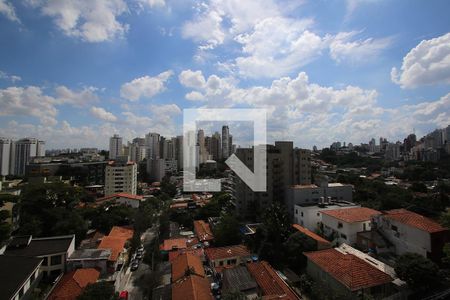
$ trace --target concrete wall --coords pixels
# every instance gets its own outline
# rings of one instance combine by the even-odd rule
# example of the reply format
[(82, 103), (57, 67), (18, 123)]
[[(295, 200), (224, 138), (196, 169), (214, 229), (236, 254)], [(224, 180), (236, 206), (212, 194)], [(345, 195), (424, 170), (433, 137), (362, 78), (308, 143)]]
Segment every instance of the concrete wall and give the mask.
[(339, 235), (337, 239), (338, 243), (346, 243), (350, 245), (356, 244), (357, 240), (357, 232), (366, 231), (371, 230), (371, 221), (347, 223), (325, 214), (322, 217), (322, 222), (324, 226), (324, 232), (326, 236), (330, 235), (332, 232), (336, 232)]

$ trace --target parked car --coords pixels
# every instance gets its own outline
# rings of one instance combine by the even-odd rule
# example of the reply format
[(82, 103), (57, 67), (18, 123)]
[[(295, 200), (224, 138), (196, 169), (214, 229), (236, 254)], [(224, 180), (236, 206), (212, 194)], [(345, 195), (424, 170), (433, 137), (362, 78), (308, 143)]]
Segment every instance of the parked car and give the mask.
[(138, 253), (140, 251), (144, 251), (144, 246), (142, 245), (138, 247), (137, 249)]
[(124, 290), (120, 292), (119, 297), (120, 300), (128, 300), (128, 295), (129, 295), (128, 291)]
[(130, 266), (130, 270), (133, 271), (137, 270), (139, 266), (139, 262), (137, 261), (133, 261)]
[(139, 260), (143, 258), (143, 253), (139, 253), (139, 251), (136, 255), (136, 259), (140, 259)]

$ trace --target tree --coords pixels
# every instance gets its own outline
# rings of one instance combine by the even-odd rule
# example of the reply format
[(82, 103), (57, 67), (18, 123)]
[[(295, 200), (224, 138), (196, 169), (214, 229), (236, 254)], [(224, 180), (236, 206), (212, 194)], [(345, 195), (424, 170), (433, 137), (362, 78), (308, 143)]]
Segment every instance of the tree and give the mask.
[(396, 260), (394, 268), (399, 278), (407, 282), (409, 286), (413, 289), (418, 290), (420, 289), (425, 291), (429, 288), (434, 286), (439, 282), (438, 269), (437, 265), (430, 260), (418, 254), (412, 253), (407, 253), (400, 256)]
[(214, 229), (214, 244), (217, 246), (223, 246), (239, 244), (241, 241), (240, 228), (239, 224), (237, 220), (234, 216), (230, 215), (225, 215), (224, 213), (221, 217), (219, 222)]
[(237, 290), (233, 290), (233, 291), (226, 292), (223, 296), (222, 300), (245, 300), (247, 299), (246, 295), (242, 292)]
[[(10, 215), (9, 211), (5, 210), (0, 210), (0, 245), (10, 237), (11, 230), (11, 226), (7, 221), (10, 216)], [(2, 206), (1, 202), (0, 204), (0, 208)]]
[(285, 262), (289, 267), (295, 271), (300, 272), (306, 265), (306, 258), (302, 252), (313, 251), (317, 250), (316, 242), (301, 232), (296, 232), (291, 235), (288, 239), (283, 245), (285, 253), (284, 258), (285, 256)]
[(77, 300), (117, 300), (118, 298), (117, 294), (115, 292), (114, 287), (115, 286), (110, 283), (106, 282), (97, 282), (87, 286), (81, 295), (77, 297)]

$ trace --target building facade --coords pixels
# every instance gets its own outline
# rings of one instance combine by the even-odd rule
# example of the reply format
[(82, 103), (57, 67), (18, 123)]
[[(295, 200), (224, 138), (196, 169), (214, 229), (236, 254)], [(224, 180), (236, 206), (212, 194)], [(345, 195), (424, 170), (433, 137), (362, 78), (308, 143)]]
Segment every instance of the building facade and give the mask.
[(133, 162), (127, 161), (121, 161), (117, 161), (111, 162), (106, 166), (105, 173), (105, 196), (120, 193), (126, 193), (136, 195), (137, 191), (137, 164)]

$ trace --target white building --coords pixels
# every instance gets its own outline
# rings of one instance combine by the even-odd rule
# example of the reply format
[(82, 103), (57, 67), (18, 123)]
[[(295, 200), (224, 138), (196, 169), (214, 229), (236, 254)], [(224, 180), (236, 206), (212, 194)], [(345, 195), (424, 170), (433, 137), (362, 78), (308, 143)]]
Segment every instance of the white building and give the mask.
[(144, 160), (145, 157), (146, 159), (146, 150), (147, 150), (146, 146), (135, 142), (132, 143), (128, 145), (129, 151), (130, 160), (134, 162), (138, 163)]
[(45, 142), (39, 140), (35, 138), (24, 138), (12, 143), (11, 145), (10, 160), (10, 173), (14, 175), (25, 175), (26, 165), (30, 162), (32, 157), (41, 156), (45, 156)]
[(230, 153), (230, 140), (229, 127), (225, 125), (222, 128), (222, 158), (226, 159), (227, 158), (229, 157)]
[(435, 221), (413, 212), (403, 209), (388, 210), (382, 214), (374, 216), (373, 221), (378, 231), (394, 245), (396, 254), (401, 255), (408, 252), (416, 253), (425, 257), (437, 260), (441, 257), (443, 247), (446, 242), (450, 242), (450, 233), (448, 229), (443, 227)]
[(334, 241), (338, 243), (346, 243), (353, 246), (357, 241), (357, 233), (359, 232), (371, 230), (371, 219), (375, 216), (381, 214), (381, 212), (365, 207), (356, 207), (354, 208), (338, 209), (321, 211), (322, 219), (323, 233), (330, 241)]
[(121, 138), (118, 134), (114, 134), (114, 136), (110, 138), (109, 147), (109, 159), (115, 159), (119, 156), (122, 156), (123, 154), (123, 149), (122, 136)]
[(9, 139), (4, 138), (0, 138), (0, 176), (5, 176), (10, 174), (10, 169), (11, 145), (12, 141)]
[(116, 160), (118, 161), (111, 162), (106, 166), (105, 173), (105, 196), (120, 193), (126, 193), (136, 195), (137, 191), (137, 165), (136, 163), (124, 160)]
[(344, 209), (356, 207), (361, 207), (351, 202), (341, 201), (330, 202), (330, 203), (307, 205), (294, 205), (294, 222), (312, 231), (314, 231), (319, 228), (322, 221), (322, 213), (320, 212), (327, 210)]
[(329, 203), (333, 201), (341, 201), (352, 202), (352, 196), (353, 186), (348, 184), (334, 183), (329, 183), (325, 181), (319, 186), (314, 184), (300, 185), (296, 185), (292, 186), (287, 189), (286, 206), (292, 218), (294, 215), (294, 205), (301, 205), (318, 204), (322, 198), (326, 200)]

